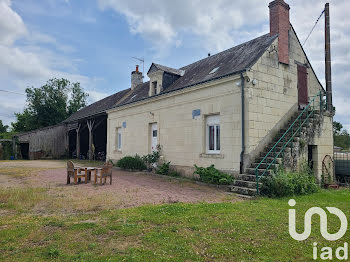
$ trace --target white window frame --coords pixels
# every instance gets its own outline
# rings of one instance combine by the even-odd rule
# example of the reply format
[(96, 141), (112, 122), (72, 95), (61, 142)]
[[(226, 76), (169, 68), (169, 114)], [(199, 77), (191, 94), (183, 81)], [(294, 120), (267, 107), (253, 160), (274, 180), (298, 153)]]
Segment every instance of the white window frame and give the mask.
[(121, 151), (122, 147), (122, 129), (120, 126), (118, 129), (117, 127), (116, 133), (117, 137), (116, 135), (116, 149), (119, 151)]
[[(219, 127), (220, 132), (219, 136), (221, 136), (220, 119), (220, 115), (212, 115), (206, 117), (206, 148), (207, 154), (220, 154), (221, 144), (221, 137), (219, 137), (220, 144), (219, 142), (219, 144), (220, 148), (218, 150), (217, 139), (217, 127)], [(210, 150), (209, 147), (209, 133), (210, 135), (209, 128), (213, 126), (214, 128), (214, 150)]]

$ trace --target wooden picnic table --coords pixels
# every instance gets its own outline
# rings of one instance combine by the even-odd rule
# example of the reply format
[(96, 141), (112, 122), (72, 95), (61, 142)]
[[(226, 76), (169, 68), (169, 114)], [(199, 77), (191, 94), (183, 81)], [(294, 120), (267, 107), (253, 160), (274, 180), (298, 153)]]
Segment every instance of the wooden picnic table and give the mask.
[[(74, 169), (75, 171), (76, 169), (79, 174), (81, 171), (82, 170), (84, 170), (86, 177), (87, 177), (87, 181), (86, 180), (85, 182), (86, 184), (88, 180), (89, 181), (91, 181), (91, 175), (92, 171), (93, 171), (97, 172), (96, 171), (97, 168), (93, 167), (85, 167), (75, 166)], [(80, 175), (78, 176), (78, 180), (79, 184), (81, 182), (81, 178), (85, 176)]]

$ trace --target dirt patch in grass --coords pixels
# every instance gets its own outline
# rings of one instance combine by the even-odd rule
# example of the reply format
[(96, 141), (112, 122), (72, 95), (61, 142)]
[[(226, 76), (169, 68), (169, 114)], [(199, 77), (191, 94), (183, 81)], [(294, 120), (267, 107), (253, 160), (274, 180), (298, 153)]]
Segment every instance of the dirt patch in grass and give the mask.
[[(149, 204), (178, 203), (176, 202), (192, 203), (205, 202), (210, 203), (226, 201), (235, 201), (239, 200), (226, 192), (189, 182), (185, 182), (166, 177), (161, 177), (146, 173), (136, 173), (117, 170), (113, 170), (113, 185), (95, 185), (91, 182), (87, 184), (70, 185), (66, 185), (66, 169), (56, 169), (40, 171), (37, 176), (33, 176), (30, 183), (41, 187), (45, 187), (49, 188), (48, 193), (52, 198), (58, 200), (49, 204), (56, 209), (64, 209), (68, 212), (79, 211), (93, 211), (105, 209), (124, 208), (139, 206)], [(48, 207), (43, 206), (42, 209), (47, 209)]]
[[(223, 202), (231, 202), (240, 201), (235, 196), (221, 190), (203, 185), (199, 185), (190, 181), (184, 181), (164, 176), (164, 177), (141, 172), (130, 172), (118, 170), (113, 170), (113, 185), (94, 185), (92, 182), (75, 185), (74, 184), (66, 185), (66, 168), (61, 168), (67, 164), (63, 161), (9, 161), (0, 163), (0, 181), (3, 180), (5, 184), (0, 184), (0, 187), (15, 187), (36, 188), (45, 189), (45, 197), (44, 201), (38, 200), (35, 205), (31, 207), (31, 211), (38, 214), (50, 214), (60, 212), (67, 214), (79, 212), (93, 212), (108, 209), (115, 209), (126, 208), (151, 204), (178, 203), (178, 202), (189, 203), (195, 203), (204, 202), (208, 203)], [(101, 162), (80, 162), (79, 166), (96, 166)]]

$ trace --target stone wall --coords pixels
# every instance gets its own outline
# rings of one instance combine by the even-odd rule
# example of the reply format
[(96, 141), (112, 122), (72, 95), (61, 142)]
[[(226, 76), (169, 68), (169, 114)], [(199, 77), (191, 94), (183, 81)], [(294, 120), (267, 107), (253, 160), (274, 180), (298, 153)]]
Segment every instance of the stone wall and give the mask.
[[(297, 86), (298, 82), (297, 71), (297, 63), (304, 64), (308, 63), (304, 53), (298, 41), (294, 31), (290, 30), (289, 36), (290, 42), (290, 46), (289, 65), (279, 63), (277, 51), (278, 43), (278, 38), (251, 69), (248, 75), (251, 80), (245, 89), (246, 103), (246, 115), (247, 145), (245, 159), (245, 166), (249, 165), (250, 161), (254, 159), (267, 145), (280, 129), (288, 122), (292, 115), (296, 113), (298, 109), (298, 91)], [(310, 66), (308, 69), (308, 89), (309, 97), (316, 95), (322, 87), (319, 83), (316, 76)]]
[(35, 130), (30, 132), (24, 133), (18, 135), (18, 139), (19, 143), (29, 143), (29, 158), (32, 160), (36, 159), (53, 158), (59, 158), (65, 155), (68, 148), (67, 130), (65, 125), (57, 125)]
[[(192, 174), (194, 164), (206, 167), (213, 164), (219, 169), (231, 172), (239, 172), (241, 145), (241, 114), (240, 78), (238, 76), (224, 79), (171, 93), (132, 105), (112, 110), (108, 114), (108, 140), (107, 159), (117, 160), (125, 156), (138, 154), (143, 155), (150, 153), (150, 123), (158, 123), (158, 143), (163, 146), (162, 153), (165, 159), (184, 173), (188, 175)], [(221, 139), (221, 150), (219, 155), (206, 155), (206, 116), (219, 113), (220, 117)], [(116, 150), (117, 128), (123, 127), (124, 121), (127, 127), (122, 129), (122, 151)], [(200, 110), (200, 116), (193, 118), (193, 110)]]

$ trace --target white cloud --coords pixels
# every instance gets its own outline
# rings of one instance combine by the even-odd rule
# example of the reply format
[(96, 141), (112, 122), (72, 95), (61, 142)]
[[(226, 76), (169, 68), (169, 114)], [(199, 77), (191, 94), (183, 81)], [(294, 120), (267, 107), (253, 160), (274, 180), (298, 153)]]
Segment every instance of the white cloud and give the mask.
[[(45, 83), (49, 79), (54, 78), (64, 78), (68, 79), (72, 82), (80, 82), (87, 92), (91, 91), (91, 96), (88, 101), (94, 102), (94, 99), (101, 98), (98, 91), (94, 90), (96, 85), (97, 80), (79, 74), (76, 64), (77, 60), (66, 57), (58, 52), (53, 51), (52, 48), (46, 48), (41, 44), (50, 44), (57, 50), (65, 53), (75, 51), (69, 46), (58, 43), (55, 38), (45, 34), (28, 30), (20, 16), (11, 7), (11, 1), (7, 0), (0, 0), (0, 85), (3, 89), (20, 93), (24, 93), (25, 88), (29, 86), (39, 86)], [(18, 112), (22, 111), (25, 104), (26, 97), (9, 93), (0, 92), (0, 118), (7, 124), (14, 120), (14, 112)], [(15, 40), (22, 40), (26, 45), (18, 45)]]
[(26, 34), (27, 32), (26, 28), (21, 18), (17, 13), (12, 10), (10, 6), (11, 4), (10, 0), (0, 0), (0, 44), (5, 45), (9, 45), (13, 44), (15, 40), (22, 36)]
[[(335, 120), (340, 121), (346, 128), (350, 127), (350, 108), (349, 104), (350, 98), (350, 89), (347, 87), (350, 80), (349, 70), (350, 72), (350, 18), (348, 14), (350, 7), (350, 2), (345, 0), (330, 0), (331, 43), (333, 92), (333, 103), (336, 108), (336, 113)], [(293, 25), (296, 30), (301, 41), (303, 43), (324, 7), (325, 2), (313, 0), (307, 1), (297, 1), (291, 4), (291, 20)], [(322, 83), (325, 83), (324, 76), (324, 17), (322, 17), (307, 43), (306, 42), (305, 49), (318, 76)]]
[[(191, 41), (198, 43), (198, 47), (211, 52), (226, 49), (244, 41), (269, 32), (269, 0), (258, 1), (250, 0), (239, 0), (235, 1), (227, 0), (180, 0), (174, 1), (152, 0), (148, 1), (138, 0), (131, 1), (115, 0), (97, 0), (101, 10), (110, 8), (120, 14), (124, 15), (128, 23), (131, 32), (140, 35), (154, 45), (156, 50), (171, 48), (192, 44), (184, 37), (191, 36)], [(334, 103), (337, 108), (336, 119), (345, 125), (350, 127), (350, 110), (349, 105), (350, 91), (348, 87), (350, 66), (350, 18), (348, 14), (350, 7), (350, 2), (346, 0), (330, 0), (333, 76)], [(291, 7), (291, 21), (302, 43), (303, 43), (324, 7), (325, 1), (313, 0), (297, 0), (291, 1), (285, 0)], [(322, 17), (318, 25), (305, 46), (307, 54), (321, 82), (324, 82), (324, 17)]]
[[(266, 5), (257, 5), (255, 1), (207, 0), (194, 0), (190, 1), (186, 0), (168, 1), (157, 0), (149, 1), (136, 0), (132, 1), (114, 0), (98, 0), (99, 7), (103, 10), (110, 8), (125, 16), (128, 22), (131, 32), (142, 35), (145, 39), (150, 41), (158, 48), (169, 46), (178, 46), (181, 41), (181, 33), (189, 33), (199, 37), (203, 40), (200, 44), (209, 50), (219, 51), (231, 47), (240, 40), (238, 37), (241, 33), (242, 26), (258, 25), (264, 21), (268, 13)], [(250, 35), (255, 36), (257, 32), (249, 32)]]

